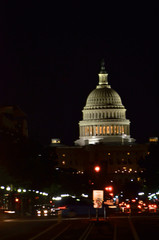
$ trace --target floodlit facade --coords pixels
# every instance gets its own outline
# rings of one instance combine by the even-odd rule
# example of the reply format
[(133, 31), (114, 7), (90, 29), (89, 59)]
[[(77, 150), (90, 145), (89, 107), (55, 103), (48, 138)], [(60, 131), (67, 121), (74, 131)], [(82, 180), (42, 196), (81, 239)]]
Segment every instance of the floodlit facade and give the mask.
[(89, 144), (118, 142), (125, 143), (130, 143), (136, 140), (130, 137), (130, 121), (126, 117), (126, 110), (124, 106), (118, 93), (114, 90), (111, 87), (108, 83), (108, 74), (105, 69), (105, 64), (102, 60), (100, 73), (98, 74), (99, 78), (99, 83), (93, 91), (89, 95), (86, 100), (86, 104), (83, 109), (83, 119), (79, 123), (79, 139), (75, 141), (75, 145), (84, 146)]

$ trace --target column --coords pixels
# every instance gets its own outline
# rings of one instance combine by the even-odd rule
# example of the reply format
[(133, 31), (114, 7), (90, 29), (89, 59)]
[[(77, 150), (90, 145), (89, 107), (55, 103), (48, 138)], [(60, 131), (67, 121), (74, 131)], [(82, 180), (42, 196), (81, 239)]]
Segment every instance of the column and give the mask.
[(79, 134), (81, 137), (81, 127), (79, 127)]

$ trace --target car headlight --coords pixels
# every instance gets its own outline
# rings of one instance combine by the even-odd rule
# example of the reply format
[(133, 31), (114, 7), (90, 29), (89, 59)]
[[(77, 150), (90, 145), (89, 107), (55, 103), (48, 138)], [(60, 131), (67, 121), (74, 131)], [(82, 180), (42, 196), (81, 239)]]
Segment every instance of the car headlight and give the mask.
[(39, 210), (37, 210), (37, 215), (40, 216), (41, 216), (41, 211)]

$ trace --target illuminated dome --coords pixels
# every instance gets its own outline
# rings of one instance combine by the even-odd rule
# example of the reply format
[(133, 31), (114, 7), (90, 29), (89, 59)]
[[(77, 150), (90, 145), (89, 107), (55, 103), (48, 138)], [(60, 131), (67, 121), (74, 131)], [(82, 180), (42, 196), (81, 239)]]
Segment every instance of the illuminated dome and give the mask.
[(103, 60), (101, 63), (101, 69), (99, 74), (99, 83), (93, 91), (89, 94), (87, 98), (85, 107), (83, 109), (83, 120), (79, 122), (79, 130), (80, 134), (79, 139), (75, 141), (75, 145), (83, 145), (94, 144), (104, 142), (104, 143), (109, 142), (131, 142), (135, 140), (130, 137), (130, 121), (126, 117), (126, 110), (122, 103), (121, 99), (118, 93), (114, 90), (111, 87), (108, 83), (108, 74), (105, 69), (105, 64)]
[(101, 87), (103, 88), (98, 88), (92, 91), (89, 95), (86, 102), (86, 107), (85, 105), (84, 109), (93, 109), (110, 108), (124, 108), (124, 106), (122, 104), (121, 99), (117, 92), (111, 88), (105, 87)]

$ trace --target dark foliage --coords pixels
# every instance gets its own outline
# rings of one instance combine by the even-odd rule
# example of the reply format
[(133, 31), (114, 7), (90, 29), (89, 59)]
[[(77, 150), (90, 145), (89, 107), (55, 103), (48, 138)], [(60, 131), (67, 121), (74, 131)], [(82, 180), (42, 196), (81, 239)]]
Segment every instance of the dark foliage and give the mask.
[(53, 177), (53, 172), (55, 163), (54, 159), (55, 155), (50, 156), (47, 150), (39, 143), (33, 139), (21, 138), (9, 135), (1, 134), (0, 139), (0, 171), (1, 175), (0, 182), (2, 184), (12, 184), (26, 187), (39, 188), (43, 188), (51, 184)]
[(145, 187), (147, 190), (147, 191), (151, 190), (152, 191), (158, 191), (159, 187), (159, 147), (158, 143), (154, 143), (149, 146), (149, 150), (145, 158), (140, 159), (139, 163), (140, 165), (144, 170), (143, 174), (140, 176), (145, 179), (144, 180)]

